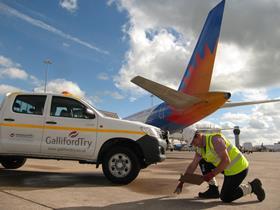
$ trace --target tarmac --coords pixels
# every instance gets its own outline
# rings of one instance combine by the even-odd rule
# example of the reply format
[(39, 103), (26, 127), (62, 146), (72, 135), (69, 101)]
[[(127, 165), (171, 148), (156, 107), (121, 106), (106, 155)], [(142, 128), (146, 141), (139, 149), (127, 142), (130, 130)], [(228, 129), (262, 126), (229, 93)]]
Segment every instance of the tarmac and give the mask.
[[(71, 161), (39, 160), (32, 159), (28, 160), (24, 166), (16, 170), (5, 170), (0, 167), (0, 209), (3, 210), (57, 209), (66, 210), (101, 210), (105, 209), (124, 210), (144, 209), (145, 210), (214, 209), (267, 209), (280, 209), (280, 181), (279, 177), (280, 173), (280, 152), (245, 154), (250, 163), (249, 172), (245, 182), (250, 181), (257, 177), (261, 179), (266, 193), (266, 199), (262, 202), (258, 202), (255, 195), (249, 195), (229, 204), (224, 203), (218, 199), (210, 199), (204, 200), (197, 198), (198, 192), (203, 191), (207, 189), (207, 184), (198, 185), (185, 184), (183, 191), (180, 195), (172, 194), (177, 185), (179, 177), (193, 157), (194, 152), (179, 151), (167, 152), (167, 159), (163, 162), (149, 167), (141, 171), (136, 180), (129, 184), (124, 186), (120, 186), (112, 184), (105, 178), (100, 167), (96, 170), (95, 165), (82, 165), (76, 162)], [(224, 175), (220, 174), (217, 178), (220, 185), (222, 185)]]

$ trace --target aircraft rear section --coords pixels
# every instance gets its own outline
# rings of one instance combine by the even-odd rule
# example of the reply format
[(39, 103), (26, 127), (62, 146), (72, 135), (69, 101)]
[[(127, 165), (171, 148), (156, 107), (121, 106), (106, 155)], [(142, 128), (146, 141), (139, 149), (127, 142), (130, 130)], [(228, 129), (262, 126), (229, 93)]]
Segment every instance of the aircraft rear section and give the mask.
[(178, 131), (196, 122), (214, 112), (219, 108), (230, 98), (231, 94), (226, 92), (208, 92), (210, 93), (196, 95), (203, 101), (192, 106), (185, 109), (180, 110), (173, 108), (165, 103), (160, 104), (157, 108), (154, 109), (152, 113), (147, 120), (146, 123), (157, 127), (161, 127), (162, 129), (167, 130), (171, 133)]

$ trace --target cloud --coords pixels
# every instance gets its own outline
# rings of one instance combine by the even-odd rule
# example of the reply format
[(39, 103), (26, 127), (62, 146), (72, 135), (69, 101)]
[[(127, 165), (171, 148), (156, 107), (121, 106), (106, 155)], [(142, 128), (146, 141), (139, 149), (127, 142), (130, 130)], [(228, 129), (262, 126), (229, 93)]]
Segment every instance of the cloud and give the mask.
[[(241, 48), (237, 45), (231, 43), (227, 43), (219, 43), (217, 51), (216, 59), (210, 89), (215, 90), (221, 90), (233, 92), (239, 91), (244, 89), (247, 85), (250, 79), (249, 75), (253, 74), (253, 70), (250, 66), (249, 63), (253, 56), (252, 50), (248, 49)], [(244, 78), (247, 79), (247, 82), (244, 82), (240, 75), (244, 75)], [(249, 77), (245, 77), (246, 74)]]
[(0, 77), (4, 77), (14, 79), (19, 79), (26, 80), (28, 78), (28, 74), (25, 71), (18, 68), (10, 67), (11, 68), (6, 68), (1, 70), (0, 75)]
[(24, 80), (35, 86), (39, 86), (43, 84), (43, 81), (32, 75), (29, 75), (26, 71), (22, 69), (21, 65), (15, 62), (11, 59), (4, 56), (0, 55), (0, 78), (4, 79), (6, 78), (13, 79), (17, 79)]
[(70, 12), (75, 12), (78, 8), (78, 4), (77, 0), (60, 0), (59, 3), (61, 7), (69, 11)]
[(33, 18), (23, 13), (22, 13), (15, 9), (3, 3), (0, 3), (0, 12), (4, 13), (5, 14), (11, 15), (20, 19), (34, 26), (42, 29), (52, 33), (61, 37), (72, 41), (83, 46), (96, 51), (103, 54), (108, 54), (108, 52), (97, 47), (92, 44), (91, 44), (76, 37), (66, 33), (40, 20), (36, 19)]
[(104, 101), (98, 96), (91, 96), (87, 98), (88, 100), (87, 101), (91, 103), (89, 104), (95, 105)]
[(269, 126), (268, 122), (264, 121), (260, 121), (259, 119), (251, 119), (249, 123), (249, 127), (256, 129), (265, 129), (269, 128)]
[(131, 102), (133, 102), (137, 100), (138, 99), (134, 97), (130, 97), (129, 100)]
[(14, 62), (9, 58), (5, 57), (1, 55), (0, 56), (0, 78), (7, 78), (16, 79), (27, 80), (29, 76), (27, 72), (21, 68), (20, 64)]
[(166, 29), (156, 30), (150, 33), (150, 38), (144, 30), (133, 28), (132, 27), (130, 32), (132, 37), (131, 44), (134, 47), (126, 53), (126, 63), (122, 67), (118, 75), (114, 79), (116, 86), (121, 89), (129, 91), (133, 94), (138, 93), (143, 93), (142, 89), (135, 86), (130, 81), (134, 76), (140, 75), (169, 86), (175, 88), (179, 85), (179, 81), (177, 79), (182, 71), (179, 70), (185, 68), (184, 60), (189, 53), (185, 48), (181, 40)]
[(104, 92), (106, 96), (107, 95), (108, 95), (117, 100), (121, 100), (125, 98), (123, 95), (118, 92), (114, 91), (106, 91)]
[(222, 121), (229, 121), (237, 125), (239, 124), (243, 124), (248, 122), (250, 120), (250, 116), (247, 114), (241, 113), (237, 113), (227, 112), (229, 113), (225, 113), (221, 118)]
[[(47, 92), (49, 93), (53, 93), (60, 94), (65, 91), (66, 91), (73, 95), (84, 99), (88, 102), (93, 105), (95, 105), (102, 102), (102, 99), (98, 96), (90, 96), (86, 95), (85, 91), (82, 90), (78, 84), (72, 81), (69, 81), (65, 79), (56, 79), (48, 82), (47, 87)], [(44, 86), (42, 85), (35, 88), (34, 87), (34, 92), (38, 92), (40, 93), (44, 92)]]
[[(131, 93), (132, 97), (138, 96), (130, 90), (137, 88), (128, 82), (136, 75), (149, 76), (149, 78), (174, 88), (177, 88), (197, 40), (202, 27), (208, 12), (215, 5), (220, 1), (206, 1), (176, 0), (178, 1), (167, 0), (160, 4), (157, 2), (145, 0), (141, 1), (133, 1), (119, 0), (117, 1), (109, 1), (109, 5), (115, 3), (120, 11), (126, 10), (128, 14), (129, 20), (125, 27), (125, 34), (129, 41), (130, 47), (126, 54), (125, 61), (115, 79), (115, 85), (122, 90), (126, 90)], [(279, 39), (280, 33), (280, 26), (276, 20), (280, 19), (280, 3), (276, 0), (258, 1), (250, 0), (247, 1), (238, 0), (234, 1), (227, 1), (226, 4), (220, 39), (211, 87), (214, 90), (229, 90), (237, 93), (245, 89), (272, 88), (280, 85), (280, 73), (279, 69), (280, 57), (279, 49), (280, 45)], [(137, 95), (144, 93), (137, 89)]]
[(240, 93), (241, 91), (243, 95), (245, 100), (264, 100), (269, 99), (267, 93), (267, 89), (263, 88), (258, 88), (260, 89), (246, 89), (242, 91), (241, 89)]
[[(19, 69), (21, 65), (4, 56), (0, 55), (0, 77), (7, 78), (18, 79), (22, 79), (26, 80), (35, 87), (33, 90), (35, 92), (44, 92), (44, 82), (32, 75), (28, 75), (24, 70)], [(99, 96), (87, 96), (83, 90), (79, 86), (77, 83), (63, 79), (56, 79), (48, 82), (47, 85), (47, 92), (60, 94), (64, 91), (67, 91), (72, 94), (79, 97), (86, 99), (89, 103), (94, 104), (102, 102)], [(2, 84), (0, 86), (0, 96), (9, 92), (26, 91), (13, 86)], [(115, 92), (110, 92), (111, 96), (117, 99), (122, 99), (123, 97), (119, 93)]]
[(110, 78), (108, 74), (106, 73), (102, 73), (98, 74), (97, 78), (100, 80), (109, 80)]
[[(80, 89), (79, 85), (71, 81), (70, 81), (63, 79), (56, 79), (48, 82), (47, 87), (47, 92), (60, 94), (64, 91), (66, 91), (70, 93), (79, 97), (85, 97), (85, 92)], [(36, 92), (44, 92), (44, 86), (39, 86), (41, 87), (37, 87), (33, 90)]]
[(40, 86), (45, 82), (32, 75), (30, 75), (29, 78), (32, 84), (36, 86)]
[(21, 66), (19, 64), (15, 63), (10, 59), (1, 55), (0, 56), (0, 66), (5, 67), (9, 67), (14, 66), (16, 67)]
[[(209, 120), (210, 122), (218, 124), (222, 128), (232, 128), (235, 126), (239, 126), (241, 131), (240, 139), (241, 145), (246, 142), (251, 142), (256, 145), (260, 145), (261, 143), (268, 144), (272, 144), (280, 141), (279, 135), (280, 135), (279, 131), (280, 121), (280, 103), (271, 103), (269, 104), (256, 105), (252, 110), (242, 113), (235, 113), (231, 112), (223, 114), (222, 116), (217, 119), (213, 120)], [(234, 136), (231, 129), (230, 131), (223, 131), (229, 138), (233, 140)]]
[(5, 95), (6, 93), (13, 92), (17, 92), (24, 91), (19, 88), (13, 86), (2, 84), (0, 84), (0, 95)]
[[(0, 77), (7, 78), (18, 79), (22, 79), (26, 80), (35, 87), (33, 90), (35, 92), (44, 92), (44, 82), (32, 75), (28, 75), (24, 70), (19, 69), (21, 65), (4, 56), (0, 55)], [(102, 99), (98, 96), (87, 96), (85, 92), (81, 89), (77, 83), (63, 79), (57, 79), (47, 82), (47, 92), (60, 94), (64, 91), (67, 91), (75, 96), (83, 98), (92, 104), (96, 104), (102, 102)], [(9, 92), (17, 92), (19, 91), (26, 92), (26, 91), (14, 86), (2, 84), (0, 86), (0, 95), (3, 95)], [(109, 92), (108, 90), (107, 94), (116, 99), (123, 99), (123, 96), (117, 92)]]
[(66, 48), (70, 47), (70, 44), (69, 44), (65, 42), (62, 43), (63, 47), (67, 47)]

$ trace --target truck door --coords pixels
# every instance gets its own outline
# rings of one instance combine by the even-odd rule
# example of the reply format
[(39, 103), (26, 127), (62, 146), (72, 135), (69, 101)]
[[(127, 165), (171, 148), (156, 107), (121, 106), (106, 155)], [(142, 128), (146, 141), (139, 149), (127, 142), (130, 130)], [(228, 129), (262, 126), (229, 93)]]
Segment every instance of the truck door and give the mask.
[(40, 148), (43, 132), (44, 115), (43, 114), (45, 109), (46, 95), (16, 95), (11, 98), (10, 104), (3, 109), (3, 114), (1, 120), (2, 124), (1, 128), (1, 132), (2, 147), (4, 152), (22, 154), (36, 154), (40, 153)]
[[(46, 117), (45, 125), (42, 143), (42, 153), (54, 156), (62, 157), (77, 158), (79, 157), (84, 158), (92, 157), (94, 152), (96, 139), (97, 115), (93, 113), (89, 114), (87, 111), (88, 107), (79, 101), (75, 99), (67, 97), (59, 96), (52, 96), (51, 105), (49, 109), (49, 112)], [(94, 112), (93, 110), (90, 111)]]

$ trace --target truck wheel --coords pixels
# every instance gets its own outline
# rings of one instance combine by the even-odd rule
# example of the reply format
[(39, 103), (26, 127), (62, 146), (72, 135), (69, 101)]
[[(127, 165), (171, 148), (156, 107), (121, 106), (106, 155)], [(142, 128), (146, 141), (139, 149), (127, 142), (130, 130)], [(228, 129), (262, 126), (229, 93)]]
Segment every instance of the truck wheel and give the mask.
[(131, 182), (138, 176), (140, 169), (140, 165), (138, 157), (133, 152), (131, 149), (124, 147), (115, 147), (108, 151), (104, 156), (102, 164), (102, 167), (104, 175), (113, 183), (118, 184), (127, 184)]
[(7, 169), (15, 169), (19, 168), (24, 165), (25, 161), (26, 163), (26, 158), (20, 157), (4, 157), (0, 159), (2, 166)]

